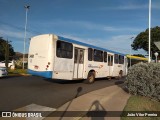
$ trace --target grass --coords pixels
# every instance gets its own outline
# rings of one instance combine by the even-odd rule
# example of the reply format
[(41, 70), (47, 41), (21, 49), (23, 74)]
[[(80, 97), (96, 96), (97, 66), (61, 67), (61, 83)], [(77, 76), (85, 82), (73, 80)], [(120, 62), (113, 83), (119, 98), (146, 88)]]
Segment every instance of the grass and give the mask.
[[(153, 111), (151, 112), (156, 111), (160, 111), (160, 102), (155, 101), (148, 99), (150, 98), (139, 96), (131, 96), (128, 101), (123, 111), (125, 112), (126, 111), (137, 111), (135, 112), (140, 111), (142, 112), (143, 110), (144, 112), (147, 111)], [(121, 120), (160, 120), (160, 117), (121, 117)]]
[(13, 70), (9, 69), (8, 72), (9, 75), (16, 75), (23, 74), (27, 74), (27, 69), (17, 69)]

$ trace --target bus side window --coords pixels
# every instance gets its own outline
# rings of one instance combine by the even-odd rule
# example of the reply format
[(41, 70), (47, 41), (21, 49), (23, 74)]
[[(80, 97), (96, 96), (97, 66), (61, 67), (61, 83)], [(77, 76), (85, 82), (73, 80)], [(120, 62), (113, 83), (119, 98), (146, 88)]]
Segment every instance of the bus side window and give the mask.
[(113, 66), (113, 55), (108, 55), (108, 66)]
[(119, 60), (119, 56), (120, 55), (116, 54), (114, 56), (114, 63), (117, 64), (118, 64), (120, 59)]
[(124, 64), (124, 56), (121, 56), (120, 54), (119, 60), (119, 64)]
[(75, 49), (74, 59), (74, 63), (78, 63), (77, 58), (78, 60), (78, 49)]
[(103, 51), (98, 50), (94, 49), (94, 61), (101, 62), (103, 62)]
[(107, 52), (104, 52), (104, 62), (107, 62)]
[(79, 55), (80, 59), (79, 57), (79, 63), (82, 64), (83, 64), (84, 60), (84, 55), (82, 54), (84, 54), (83, 50), (80, 50), (80, 57)]
[(92, 48), (88, 48), (88, 60), (91, 61), (92, 61), (93, 55), (93, 49)]
[(70, 43), (58, 40), (57, 42), (57, 46), (56, 53), (57, 57), (64, 58), (72, 59), (73, 55), (73, 47), (72, 43)]
[(111, 55), (111, 66), (113, 66), (113, 55)]
[(109, 67), (111, 63), (109, 62), (111, 62), (110, 57), (110, 55), (108, 55), (108, 65)]

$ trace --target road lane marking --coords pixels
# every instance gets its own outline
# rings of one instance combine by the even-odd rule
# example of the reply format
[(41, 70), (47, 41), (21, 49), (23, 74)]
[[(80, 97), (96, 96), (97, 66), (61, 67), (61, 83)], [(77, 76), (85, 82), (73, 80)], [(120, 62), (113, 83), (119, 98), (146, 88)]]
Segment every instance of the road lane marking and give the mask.
[(30, 104), (26, 106), (19, 108), (18, 108), (12, 111), (16, 112), (14, 113), (19, 112), (17, 113), (26, 112), (24, 111), (31, 113), (29, 112), (33, 113), (32, 112), (34, 113), (35, 112), (39, 113), (38, 112), (42, 114), (45, 114), (45, 116), (39, 117), (24, 117), (20, 118), (20, 117), (15, 117), (15, 119), (18, 118), (22, 119), (20, 120), (42, 120), (47, 116), (53, 112), (57, 110), (54, 108), (49, 107), (36, 104), (32, 103), (33, 104)]

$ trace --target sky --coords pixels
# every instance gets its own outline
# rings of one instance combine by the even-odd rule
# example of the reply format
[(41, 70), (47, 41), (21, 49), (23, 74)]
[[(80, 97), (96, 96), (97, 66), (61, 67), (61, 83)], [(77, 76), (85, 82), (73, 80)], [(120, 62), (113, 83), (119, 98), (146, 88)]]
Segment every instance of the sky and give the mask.
[[(130, 54), (131, 44), (136, 36), (141, 32), (145, 31), (148, 27), (148, 8), (149, 0), (0, 0), (0, 37), (10, 40), (13, 47), (16, 52), (23, 52), (24, 36), (24, 31), (26, 12), (24, 5), (29, 5), (30, 7), (28, 12), (27, 23), (26, 46), (26, 54), (28, 51), (30, 38), (37, 35), (44, 34), (55, 34), (64, 37), (91, 44), (100, 47), (105, 48), (126, 54)], [(160, 0), (152, 0), (152, 8), (151, 27), (160, 26)], [(142, 50), (137, 51), (131, 50), (131, 54), (148, 54)]]

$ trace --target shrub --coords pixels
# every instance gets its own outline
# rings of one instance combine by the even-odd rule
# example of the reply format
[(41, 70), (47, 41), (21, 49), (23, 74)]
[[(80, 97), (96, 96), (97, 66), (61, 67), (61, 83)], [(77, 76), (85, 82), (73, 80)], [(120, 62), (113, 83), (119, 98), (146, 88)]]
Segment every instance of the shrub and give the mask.
[(25, 69), (19, 69), (11, 70), (12, 69), (8, 70), (9, 74), (23, 74), (21, 73), (26, 74), (27, 72), (27, 70)]
[[(20, 69), (22, 69), (23, 65), (22, 61), (20, 60), (16, 60), (15, 64), (15, 68)], [(24, 68), (27, 69), (28, 67), (28, 63), (24, 63)]]
[(153, 99), (160, 101), (160, 63), (139, 63), (134, 65), (128, 69), (128, 74), (125, 82), (128, 89), (131, 94), (137, 95), (147, 96)]

